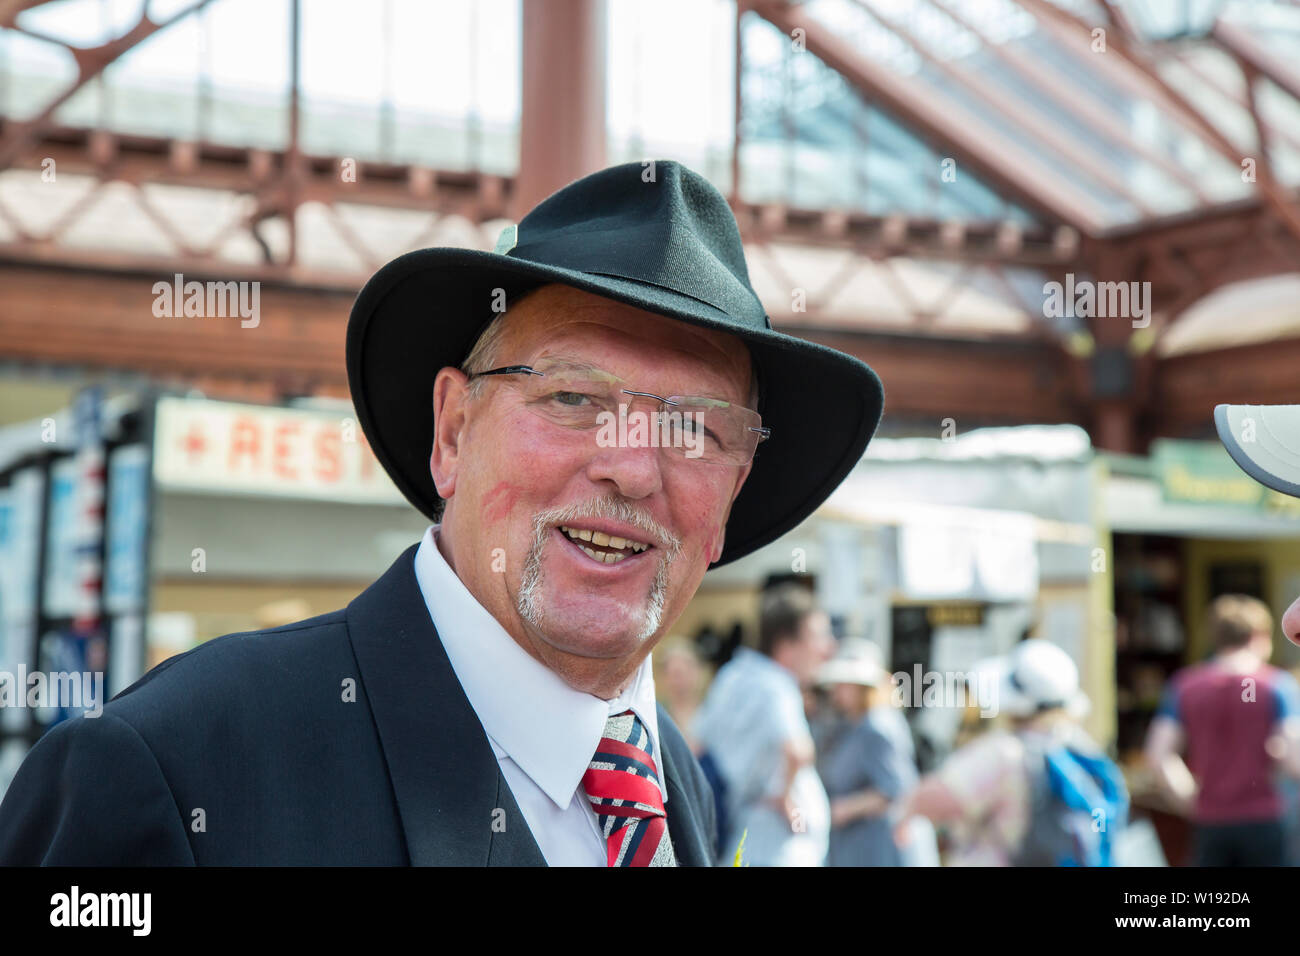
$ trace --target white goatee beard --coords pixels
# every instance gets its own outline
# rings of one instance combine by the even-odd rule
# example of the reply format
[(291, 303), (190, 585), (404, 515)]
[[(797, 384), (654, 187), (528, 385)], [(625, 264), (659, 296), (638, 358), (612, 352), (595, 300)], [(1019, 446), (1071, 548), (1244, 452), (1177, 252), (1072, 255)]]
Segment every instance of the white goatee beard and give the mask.
[(658, 568), (646, 600), (643, 623), (637, 638), (637, 643), (643, 643), (653, 636), (661, 626), (667, 591), (670, 563), (681, 551), (681, 541), (652, 518), (619, 497), (601, 497), (582, 504), (537, 514), (534, 519), (534, 534), (524, 566), (520, 590), (515, 604), (521, 619), (541, 630), (542, 609), (538, 604), (542, 579), (541, 556), (551, 527), (572, 522), (582, 518), (604, 518), (631, 525), (648, 533), (661, 553)]

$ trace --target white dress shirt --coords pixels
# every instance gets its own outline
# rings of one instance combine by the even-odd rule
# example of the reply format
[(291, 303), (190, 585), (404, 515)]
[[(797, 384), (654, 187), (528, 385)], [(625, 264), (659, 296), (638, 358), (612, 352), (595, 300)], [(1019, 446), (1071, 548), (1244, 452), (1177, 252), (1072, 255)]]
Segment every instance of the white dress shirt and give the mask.
[[(518, 645), (491, 614), (469, 592), (442, 555), (436, 543), (437, 525), (428, 528), (415, 555), (414, 568), (419, 588), (454, 671), (493, 748), (504, 777), (547, 864), (554, 866), (607, 866), (607, 851), (604, 837), (581, 782), (602, 735), (607, 717), (631, 709), (641, 720), (649, 734), (665, 800), (667, 796), (660, 750), (651, 659), (648, 655), (621, 695), (608, 701), (574, 689)], [(506, 827), (519, 824), (506, 819)]]

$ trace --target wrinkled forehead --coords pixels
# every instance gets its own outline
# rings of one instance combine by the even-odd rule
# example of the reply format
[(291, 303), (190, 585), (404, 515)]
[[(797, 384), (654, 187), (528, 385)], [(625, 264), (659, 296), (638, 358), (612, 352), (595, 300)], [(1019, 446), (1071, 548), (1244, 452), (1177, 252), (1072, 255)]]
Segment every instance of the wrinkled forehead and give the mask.
[(544, 358), (571, 358), (598, 366), (629, 380), (651, 373), (657, 378), (683, 388), (689, 383), (724, 391), (732, 401), (746, 402), (751, 396), (753, 380), (750, 352), (742, 340), (725, 332), (698, 327), (565, 286), (553, 285), (539, 288), (511, 306), (503, 329), (498, 360), (512, 362), (538, 361)]

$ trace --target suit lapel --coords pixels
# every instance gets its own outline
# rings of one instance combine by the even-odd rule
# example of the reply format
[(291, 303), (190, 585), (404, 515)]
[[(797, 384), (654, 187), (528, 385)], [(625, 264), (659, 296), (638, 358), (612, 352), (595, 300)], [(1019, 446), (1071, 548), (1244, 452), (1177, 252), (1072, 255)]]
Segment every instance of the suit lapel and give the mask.
[(414, 545), (379, 579), (349, 605), (347, 612), (348, 630), (384, 752), (412, 865), (546, 865), (505, 780), (489, 741), (452, 668), (430, 618), (414, 574)]

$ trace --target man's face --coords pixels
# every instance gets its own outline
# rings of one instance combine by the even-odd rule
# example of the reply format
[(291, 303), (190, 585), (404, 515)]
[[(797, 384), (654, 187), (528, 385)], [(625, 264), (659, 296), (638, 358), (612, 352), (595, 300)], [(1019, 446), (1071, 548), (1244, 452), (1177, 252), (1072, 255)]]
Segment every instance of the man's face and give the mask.
[(663, 662), (663, 690), (669, 697), (688, 698), (698, 694), (703, 676), (701, 663), (690, 651), (677, 651), (668, 655)]
[(835, 683), (830, 688), (830, 699), (834, 708), (842, 714), (854, 715), (861, 709), (864, 694), (862, 685), (843, 683)]
[[(751, 466), (706, 464), (668, 447), (601, 447), (594, 431), (567, 429), (544, 420), (527, 408), (517, 375), (483, 378), (478, 395), (471, 395), (461, 372), (443, 368), (435, 388), (436, 439), (430, 465), (434, 481), (447, 504), (441, 531), (455, 569), (470, 591), (524, 647), (574, 685), (594, 692), (629, 676), (693, 596), (707, 567), (723, 553), (725, 520)], [(749, 405), (750, 366), (747, 348), (734, 337), (671, 320), (564, 286), (542, 287), (510, 310), (495, 356), (496, 366), (564, 359), (591, 365), (624, 379), (631, 389), (663, 395), (698, 395)], [(583, 548), (605, 551), (619, 539), (633, 543), (614, 564), (590, 557)]]
[(797, 639), (789, 644), (790, 650), (787, 654), (785, 664), (795, 675), (801, 686), (811, 686), (823, 666), (834, 654), (836, 643), (828, 617), (824, 612), (818, 611), (805, 616), (800, 626)]

